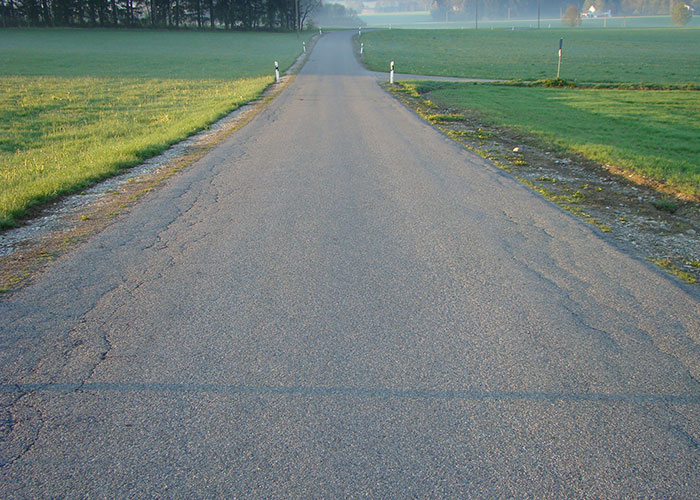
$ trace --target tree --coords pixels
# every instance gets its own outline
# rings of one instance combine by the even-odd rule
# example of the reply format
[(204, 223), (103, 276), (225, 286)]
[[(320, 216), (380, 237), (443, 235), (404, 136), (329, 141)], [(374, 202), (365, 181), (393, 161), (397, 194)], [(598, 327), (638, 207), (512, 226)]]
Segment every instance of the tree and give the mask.
[(574, 5), (569, 5), (566, 10), (562, 17), (562, 24), (573, 27), (575, 26), (579, 26), (581, 21), (579, 9)]
[(671, 20), (674, 25), (679, 26), (683, 26), (689, 23), (692, 17), (692, 13), (688, 5), (682, 2), (680, 2), (675, 4), (672, 10), (671, 15)]
[(322, 5), (322, 0), (299, 0), (298, 21), (297, 19), (299, 29), (303, 29), (306, 23), (307, 18), (315, 11), (319, 9)]
[(323, 4), (312, 13), (312, 18), (315, 24), (319, 26), (326, 26), (349, 27), (356, 28), (367, 24), (359, 18), (356, 11), (347, 8), (342, 5), (334, 3)]
[(222, 25), (227, 29), (258, 29), (264, 27), (273, 30), (281, 29), (288, 30), (303, 26), (311, 16), (312, 12), (320, 7), (321, 0), (0, 0), (0, 27), (24, 25), (33, 26), (95, 26), (106, 27), (145, 26), (169, 28), (191, 27), (216, 29)]

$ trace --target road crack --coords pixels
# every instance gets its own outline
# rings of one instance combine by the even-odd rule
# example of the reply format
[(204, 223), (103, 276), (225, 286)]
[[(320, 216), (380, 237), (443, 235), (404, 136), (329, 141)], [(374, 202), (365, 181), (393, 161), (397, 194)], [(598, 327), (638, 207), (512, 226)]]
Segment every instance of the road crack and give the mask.
[(32, 392), (24, 391), (18, 386), (19, 396), (9, 405), (2, 407), (0, 415), (0, 469), (8, 468), (24, 458), (34, 447), (45, 424), (45, 418), (39, 407), (24, 401)]

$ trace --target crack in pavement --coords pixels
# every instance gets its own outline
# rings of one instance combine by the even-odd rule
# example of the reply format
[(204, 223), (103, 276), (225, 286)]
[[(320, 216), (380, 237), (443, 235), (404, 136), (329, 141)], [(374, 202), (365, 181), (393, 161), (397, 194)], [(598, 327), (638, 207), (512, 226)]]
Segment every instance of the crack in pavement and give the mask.
[[(0, 456), (0, 469), (10, 467), (30, 452), (38, 440), (40, 432), (44, 426), (45, 419), (39, 407), (22, 401), (37, 391), (27, 391), (23, 389), (21, 384), (14, 384), (19, 396), (13, 403), (2, 408), (8, 417), (2, 424), (4, 428), (0, 441), (2, 445)], [(31, 410), (30, 415), (18, 418), (17, 414), (23, 409), (20, 403), (24, 403), (24, 410)], [(17, 424), (26, 424), (22, 426), (30, 431), (20, 435), (16, 431)], [(12, 450), (13, 446), (20, 449)], [(35, 421), (39, 424), (32, 425)]]

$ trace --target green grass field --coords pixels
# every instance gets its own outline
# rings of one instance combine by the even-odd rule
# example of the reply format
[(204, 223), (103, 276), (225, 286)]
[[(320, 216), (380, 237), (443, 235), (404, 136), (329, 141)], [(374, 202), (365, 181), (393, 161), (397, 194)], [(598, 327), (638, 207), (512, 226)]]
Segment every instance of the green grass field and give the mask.
[(273, 80), (273, 60), (278, 60), (282, 69), (287, 68), (301, 51), (301, 40), (295, 34), (45, 29), (17, 30), (0, 30), (0, 227), (13, 226), (34, 205), (77, 190), (154, 155), (206, 126), (242, 104), (256, 98)]
[(535, 80), (556, 77), (559, 39), (564, 38), (564, 54), (561, 73), (562, 78), (579, 82), (634, 83), (667, 85), (700, 84), (700, 29), (668, 29), (619, 29), (484, 30), (381, 30), (363, 34), (364, 60), (368, 67), (376, 71), (386, 71), (391, 60), (395, 61), (396, 71), (401, 73), (482, 78)]
[[(456, 83), (438, 83), (426, 96), (438, 106), (470, 112), (476, 111), (482, 121), (512, 129), (535, 138), (542, 144), (553, 144), (562, 149), (580, 154), (602, 164), (610, 164), (663, 182), (680, 192), (700, 196), (700, 95), (699, 91), (657, 91), (525, 88), (501, 85)], [(425, 89), (432, 88), (424, 84)]]
[[(700, 92), (696, 90), (658, 90), (566, 89), (489, 84), (440, 84), (440, 89), (426, 94), (436, 105), (469, 113), (476, 112), (483, 121), (529, 135), (541, 144), (547, 144), (669, 184), (678, 192), (700, 197)], [(561, 77), (571, 81), (643, 86), (699, 88), (700, 84), (700, 28), (663, 29), (480, 30), (383, 30), (363, 34), (366, 62), (372, 69), (386, 71), (389, 60), (394, 59), (399, 73), (506, 79), (536, 80), (556, 77), (558, 38), (564, 37), (564, 57)]]

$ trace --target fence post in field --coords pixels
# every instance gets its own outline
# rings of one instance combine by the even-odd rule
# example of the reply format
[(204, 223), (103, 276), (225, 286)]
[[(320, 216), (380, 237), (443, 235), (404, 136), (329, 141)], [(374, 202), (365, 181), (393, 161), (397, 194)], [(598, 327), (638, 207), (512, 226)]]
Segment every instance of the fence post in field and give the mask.
[(394, 61), (392, 60), (390, 64), (390, 84), (393, 84), (394, 82)]
[(561, 78), (560, 77), (560, 73), (562, 57), (562, 51), (563, 39), (560, 39), (559, 43), (558, 60), (557, 79)]
[(275, 68), (275, 75), (276, 83), (279, 83), (280, 81), (279, 71), (278, 62), (276, 61), (274, 62)]

